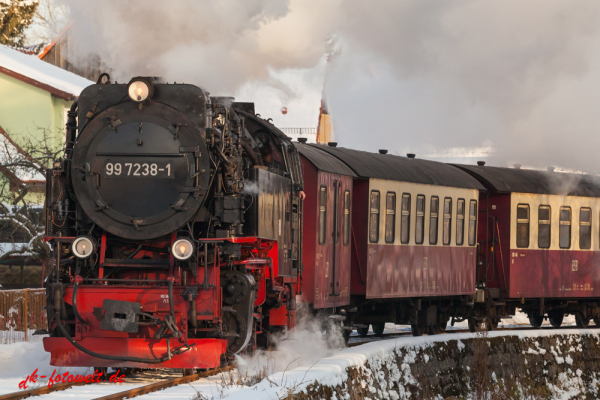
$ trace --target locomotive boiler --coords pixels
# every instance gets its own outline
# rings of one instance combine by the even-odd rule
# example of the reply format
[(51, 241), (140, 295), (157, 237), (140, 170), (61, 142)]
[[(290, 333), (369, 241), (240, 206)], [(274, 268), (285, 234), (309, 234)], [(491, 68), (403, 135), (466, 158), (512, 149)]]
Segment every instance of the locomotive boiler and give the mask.
[(51, 272), (46, 281), (49, 337), (44, 338), (44, 348), (51, 353), (51, 364), (60, 366), (206, 368), (219, 367), (230, 355), (268, 343), (270, 334), (295, 326), (295, 301), (301, 273), (301, 201), (299, 196), (303, 184), (298, 151), (285, 135), (254, 112), (253, 103), (237, 103), (231, 98), (217, 98), (193, 85), (161, 83), (152, 78), (138, 77), (125, 84), (112, 83), (104, 73), (98, 83), (85, 89), (68, 114), (67, 131), (64, 158), (57, 160), (47, 176), (46, 240), (52, 248)]

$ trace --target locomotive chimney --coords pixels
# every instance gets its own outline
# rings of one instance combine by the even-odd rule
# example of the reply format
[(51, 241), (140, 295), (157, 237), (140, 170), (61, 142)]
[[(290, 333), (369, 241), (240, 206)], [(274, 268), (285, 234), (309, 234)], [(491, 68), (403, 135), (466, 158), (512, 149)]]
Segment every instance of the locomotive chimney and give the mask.
[(307, 138), (303, 137), (300, 137), (296, 140), (300, 143), (305, 143), (307, 142)]
[(480, 166), (485, 166), (485, 163), (487, 162), (483, 161), (477, 161), (477, 165)]
[(412, 153), (408, 153), (407, 156), (409, 159), (414, 159), (416, 155), (417, 154)]
[(554, 172), (555, 168), (556, 167), (550, 166), (548, 166), (547, 169), (549, 172)]
[(337, 142), (328, 142), (328, 146), (333, 147), (337, 147)]
[(513, 165), (514, 169), (519, 169), (521, 168), (521, 164), (516, 163), (516, 164)]
[(379, 149), (379, 154), (387, 154), (388, 152), (388, 150), (384, 149)]

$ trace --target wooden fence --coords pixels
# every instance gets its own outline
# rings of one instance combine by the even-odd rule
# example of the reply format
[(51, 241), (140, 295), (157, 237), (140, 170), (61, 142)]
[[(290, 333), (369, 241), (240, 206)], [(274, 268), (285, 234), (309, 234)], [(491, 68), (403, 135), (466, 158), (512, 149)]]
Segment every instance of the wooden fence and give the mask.
[(42, 336), (31, 336), (34, 331), (40, 329), (47, 329), (47, 314), (44, 308), (46, 305), (46, 296), (45, 289), (24, 289), (20, 290), (8, 290), (0, 291), (0, 344), (8, 344), (16, 342), (38, 340)]

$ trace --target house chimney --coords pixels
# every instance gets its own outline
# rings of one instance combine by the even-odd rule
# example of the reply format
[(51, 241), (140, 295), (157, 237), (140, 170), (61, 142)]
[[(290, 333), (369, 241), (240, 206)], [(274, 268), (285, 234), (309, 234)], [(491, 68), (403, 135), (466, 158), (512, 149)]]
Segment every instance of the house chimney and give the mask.
[(477, 165), (480, 166), (485, 166), (486, 162), (484, 161), (477, 161)]
[(303, 137), (300, 137), (296, 140), (300, 143), (305, 143), (307, 142), (307, 138)]
[(516, 163), (516, 164), (513, 165), (514, 169), (519, 169), (521, 168), (521, 164)]
[(379, 149), (379, 154), (387, 154), (388, 152), (388, 150), (384, 149)]
[(549, 172), (554, 172), (555, 168), (556, 167), (550, 166), (548, 166), (547, 169)]
[(412, 153), (408, 153), (407, 156), (409, 159), (414, 159), (416, 155), (417, 154)]
[(333, 147), (337, 147), (337, 142), (328, 142), (328, 146)]

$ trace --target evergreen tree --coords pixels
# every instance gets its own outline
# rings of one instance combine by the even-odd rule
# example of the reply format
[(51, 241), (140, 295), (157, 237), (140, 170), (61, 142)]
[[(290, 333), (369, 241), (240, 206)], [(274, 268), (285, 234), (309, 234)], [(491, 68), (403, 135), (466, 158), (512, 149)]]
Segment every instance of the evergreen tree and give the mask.
[(24, 46), (25, 34), (26, 28), (32, 23), (35, 12), (38, 6), (38, 1), (34, 0), (0, 0), (0, 44), (19, 47)]

